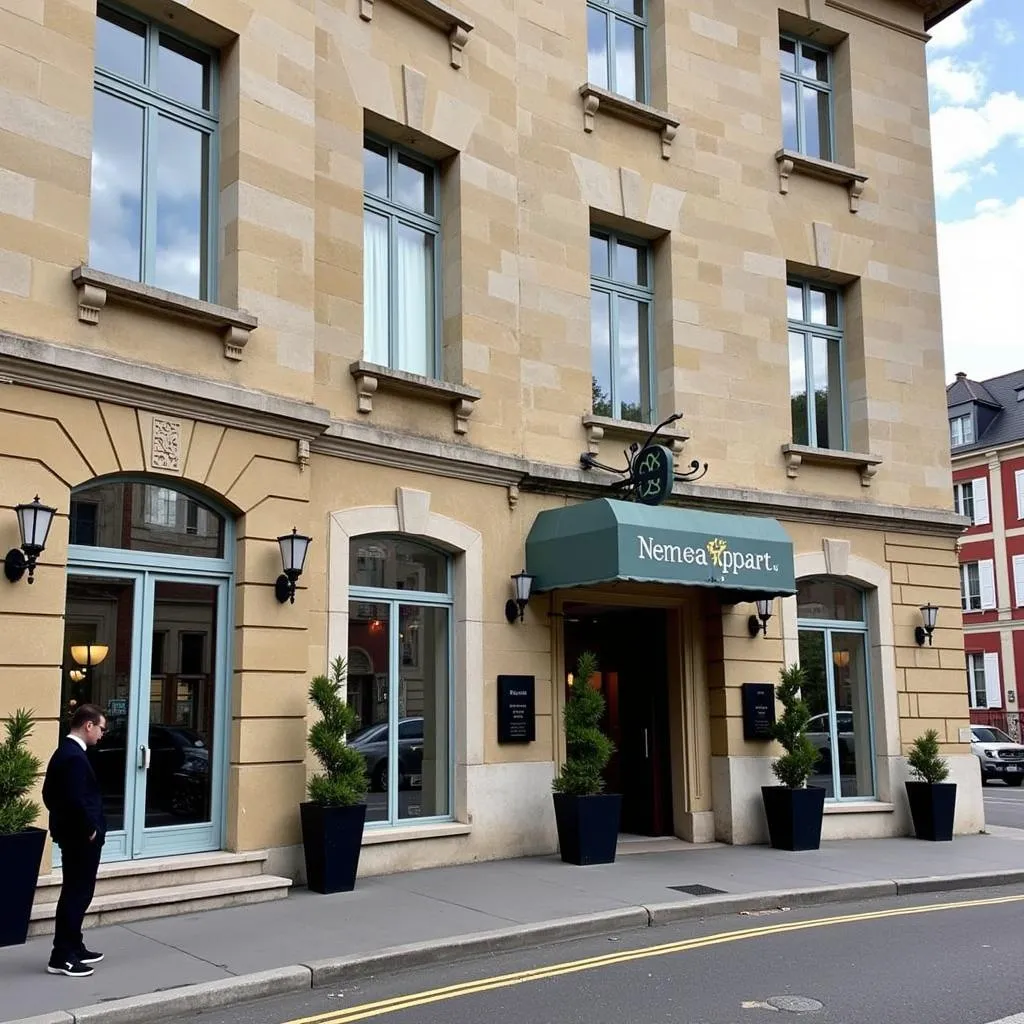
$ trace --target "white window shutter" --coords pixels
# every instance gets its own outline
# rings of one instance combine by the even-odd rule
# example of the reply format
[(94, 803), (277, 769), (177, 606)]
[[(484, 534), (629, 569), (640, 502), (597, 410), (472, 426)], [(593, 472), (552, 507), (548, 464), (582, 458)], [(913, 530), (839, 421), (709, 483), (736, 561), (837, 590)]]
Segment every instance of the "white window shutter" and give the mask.
[(1015, 606), (1020, 607), (1024, 606), (1024, 555), (1015, 555), (1012, 560), (1014, 580), (1015, 598)]
[(1015, 478), (1017, 501), (1017, 508), (1018, 510), (1017, 519), (1024, 519), (1024, 470), (1018, 470), (1015, 474)]
[(1000, 679), (999, 656), (995, 653), (984, 653), (985, 686), (986, 690), (986, 703), (989, 708), (1002, 708), (1002, 691)]
[(994, 572), (994, 562), (990, 558), (978, 562), (980, 588), (981, 610), (989, 610), (997, 608)]
[(990, 523), (988, 482), (986, 478), (977, 478), (971, 481), (972, 485), (974, 508), (973, 521), (975, 525), (984, 525)]

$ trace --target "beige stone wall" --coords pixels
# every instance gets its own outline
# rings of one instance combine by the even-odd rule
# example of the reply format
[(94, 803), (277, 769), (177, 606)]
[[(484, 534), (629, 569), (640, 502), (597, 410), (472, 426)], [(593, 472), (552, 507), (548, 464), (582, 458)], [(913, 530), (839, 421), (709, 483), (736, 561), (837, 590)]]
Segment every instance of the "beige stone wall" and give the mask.
[(21, 706), (34, 707), (39, 720), (32, 743), (40, 756), (48, 757), (58, 739), (70, 493), (73, 488), (109, 474), (150, 474), (199, 488), (237, 518), (232, 671), (230, 683), (229, 794), (224, 845), (240, 851), (297, 841), (296, 805), (304, 788), (305, 685), (309, 666), (308, 603), (303, 592), (294, 606), (277, 604), (272, 585), (281, 568), (276, 536), (294, 525), (308, 529), (309, 478), (296, 466), (294, 441), (180, 418), (180, 472), (153, 471), (150, 412), (10, 385), (0, 391), (0, 529), (4, 552), (20, 543), (13, 507), (35, 496), (59, 509), (33, 584), (0, 585), (0, 646), (4, 653), (0, 667), (0, 717)]
[[(858, 213), (851, 213), (845, 189), (794, 175), (783, 197), (774, 156), (781, 138), (777, 53), (778, 9), (759, 0), (706, 0), (701, 5), (652, 4), (652, 96), (682, 123), (666, 161), (655, 133), (599, 112), (593, 133), (584, 133), (578, 87), (586, 77), (585, 4), (566, 1), (505, 7), (481, 0), (460, 0), (459, 7), (475, 24), (457, 71), (445, 35), (385, 0), (322, 5), (216, 0), (139, 6), (221, 52), (220, 302), (255, 312), (261, 321), (238, 364), (225, 359), (215, 334), (110, 302), (96, 327), (78, 322), (69, 271), (88, 254), (93, 6), (76, 0), (0, 5), (4, 102), (0, 125), (3, 329), (317, 401), (342, 418), (359, 419), (348, 365), (362, 355), (362, 142), (364, 127), (381, 132), (441, 161), (445, 374), (482, 390), (469, 435), (475, 445), (573, 465), (586, 440), (580, 421), (590, 404), (588, 227), (593, 218), (656, 240), (659, 267), (656, 303), (658, 412), (682, 411), (693, 437), (688, 450), (711, 463), (714, 482), (926, 506), (949, 505), (924, 49), (918, 5), (890, 0), (857, 0), (865, 16), (815, 0), (783, 0), (789, 28), (809, 17), (836, 39), (838, 155), (869, 177)], [(848, 287), (848, 380), (851, 445), (884, 459), (870, 493), (852, 470), (804, 466), (797, 480), (787, 478), (779, 446), (790, 440), (784, 282), (787, 266)], [(450, 413), (422, 399), (380, 395), (372, 415), (377, 424), (452, 439)], [(612, 438), (601, 453), (616, 458), (622, 442)]]

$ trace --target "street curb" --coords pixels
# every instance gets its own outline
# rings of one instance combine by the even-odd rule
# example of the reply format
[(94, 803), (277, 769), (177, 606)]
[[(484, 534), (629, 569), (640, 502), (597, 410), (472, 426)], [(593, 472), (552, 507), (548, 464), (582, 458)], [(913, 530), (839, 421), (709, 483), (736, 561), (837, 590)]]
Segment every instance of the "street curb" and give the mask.
[(5, 1024), (147, 1024), (178, 1015), (235, 1005), (257, 999), (299, 992), (380, 973), (432, 965), (565, 940), (639, 929), (699, 918), (897, 896), (992, 887), (1024, 883), (1024, 869), (866, 882), (749, 893), (637, 906), (387, 948), (367, 954), (355, 954), (321, 960), (158, 992), (118, 999), (76, 1009), (12, 1020)]
[(627, 930), (637, 930), (649, 927), (650, 919), (647, 909), (641, 906), (483, 932), (395, 947), (370, 954), (355, 954), (309, 962), (304, 965), (312, 972), (312, 988), (367, 976), (385, 970), (390, 971), (430, 965), (443, 961), (464, 959), (483, 954), (501, 952), (573, 938), (587, 937)]

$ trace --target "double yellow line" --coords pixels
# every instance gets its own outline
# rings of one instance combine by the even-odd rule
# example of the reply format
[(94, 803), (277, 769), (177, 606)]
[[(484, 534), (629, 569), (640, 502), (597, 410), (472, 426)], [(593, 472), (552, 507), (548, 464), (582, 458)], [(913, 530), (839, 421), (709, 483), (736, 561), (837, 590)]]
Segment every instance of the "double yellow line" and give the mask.
[(433, 989), (294, 1020), (285, 1024), (349, 1024), (371, 1018), (461, 997), (648, 958), (686, 952), (739, 941), (831, 926), (960, 909), (1001, 905), (1024, 901), (1024, 895), (1010, 896), (909, 907), (785, 923), (719, 933), (708, 936), (618, 952)]

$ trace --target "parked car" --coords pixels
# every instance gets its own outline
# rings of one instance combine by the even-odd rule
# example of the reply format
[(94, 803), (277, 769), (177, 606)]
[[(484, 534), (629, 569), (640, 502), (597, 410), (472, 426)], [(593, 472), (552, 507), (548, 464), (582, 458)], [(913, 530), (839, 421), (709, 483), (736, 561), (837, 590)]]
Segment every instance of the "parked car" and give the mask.
[[(372, 790), (380, 792), (387, 790), (389, 727), (387, 722), (367, 726), (351, 734), (348, 741), (349, 745), (363, 753), (367, 763), (367, 769)], [(423, 717), (408, 717), (399, 720), (399, 789), (416, 789), (422, 787)]]
[[(836, 715), (838, 735), (840, 774), (852, 774), (855, 770), (853, 711), (839, 711)], [(828, 713), (822, 713), (811, 717), (808, 723), (807, 736), (819, 751), (820, 757), (816, 771), (826, 773), (831, 772), (831, 740), (829, 730)]]
[(1001, 779), (1011, 786), (1020, 786), (1024, 780), (1024, 745), (1014, 741), (1009, 735), (996, 727), (988, 726), (972, 726), (972, 752), (979, 758), (983, 785), (991, 779)]

